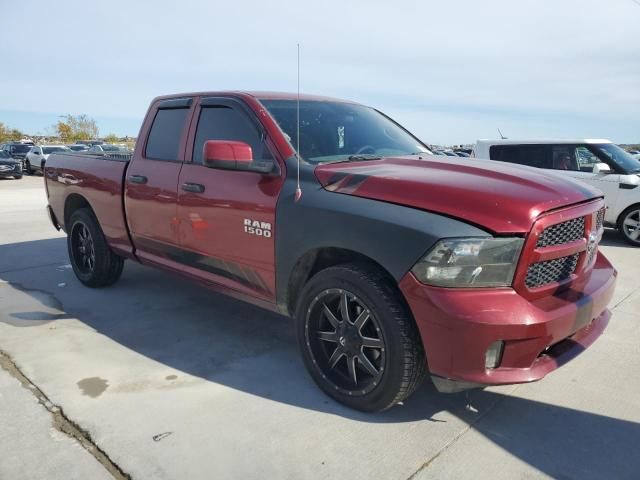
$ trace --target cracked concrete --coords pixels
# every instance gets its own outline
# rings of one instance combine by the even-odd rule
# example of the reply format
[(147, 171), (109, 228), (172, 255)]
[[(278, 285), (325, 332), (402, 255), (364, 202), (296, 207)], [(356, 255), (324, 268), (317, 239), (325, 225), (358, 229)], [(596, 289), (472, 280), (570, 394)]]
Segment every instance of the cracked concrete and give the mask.
[[(640, 465), (636, 444), (640, 434), (640, 349), (640, 287), (637, 280), (640, 250), (626, 247), (613, 232), (607, 233), (603, 249), (620, 269), (614, 316), (606, 333), (589, 350), (541, 382), (517, 387), (494, 388), (465, 395), (439, 395), (427, 384), (403, 405), (379, 415), (360, 414), (342, 407), (322, 395), (303, 370), (290, 320), (215, 294), (166, 273), (127, 263), (121, 282), (101, 291), (82, 287), (68, 268), (64, 238), (47, 224), (40, 178), (27, 178), (0, 188), (0, 271), (0, 344), (28, 379), (119, 467), (134, 479), (285, 478), (415, 479), (438, 478), (636, 478)], [(12, 441), (0, 430), (0, 453)], [(12, 392), (21, 385), (1, 384), (0, 393)], [(30, 458), (23, 450), (12, 459), (27, 462)], [(46, 445), (38, 445), (29, 454), (46, 453)], [(35, 475), (14, 475), (10, 478), (31, 478)], [(20, 423), (30, 429), (31, 419)]]
[[(116, 480), (128, 480), (130, 477), (126, 474), (115, 464), (108, 457), (93, 441), (88, 433), (65, 416), (63, 409), (59, 406), (52, 403), (43, 392), (24, 375), (6, 353), (0, 351), (0, 368), (19, 382), (25, 390), (33, 395), (40, 406), (44, 408), (51, 416), (51, 424), (53, 428), (66, 435), (72, 440), (78, 443)], [(21, 475), (26, 474), (27, 465), (23, 464), (21, 471)], [(0, 466), (0, 474), (4, 468)], [(7, 414), (9, 409), (4, 410)], [(24, 431), (29, 431), (28, 427)], [(102, 476), (102, 472), (98, 475)]]

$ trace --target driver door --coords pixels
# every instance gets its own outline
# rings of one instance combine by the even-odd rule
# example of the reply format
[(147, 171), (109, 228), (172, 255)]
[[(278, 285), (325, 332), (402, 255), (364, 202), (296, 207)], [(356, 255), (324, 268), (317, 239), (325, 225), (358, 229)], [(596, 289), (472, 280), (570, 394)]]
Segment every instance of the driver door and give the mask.
[[(275, 149), (271, 147), (259, 122), (252, 112), (237, 99), (211, 97), (201, 99), (198, 106), (187, 146), (187, 159), (179, 175), (178, 194), (179, 241), (191, 273), (205, 281), (215, 283), (239, 292), (271, 302), (275, 302), (275, 252), (274, 235), (276, 203), (284, 180), (276, 163)], [(241, 141), (251, 146), (254, 161), (274, 163), (273, 173), (267, 174), (250, 171), (225, 170), (205, 166), (203, 159), (203, 146), (209, 140)]]

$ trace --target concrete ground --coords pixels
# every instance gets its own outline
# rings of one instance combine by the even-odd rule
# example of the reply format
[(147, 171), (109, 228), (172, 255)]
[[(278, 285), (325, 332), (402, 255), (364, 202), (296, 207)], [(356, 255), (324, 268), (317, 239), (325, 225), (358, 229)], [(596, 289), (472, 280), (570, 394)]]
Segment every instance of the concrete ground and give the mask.
[(428, 382), (405, 403), (382, 414), (363, 414), (344, 408), (322, 394), (305, 372), (297, 348), (290, 320), (211, 292), (169, 274), (127, 262), (121, 281), (112, 287), (95, 291), (80, 285), (69, 268), (64, 237), (49, 225), (44, 208), (46, 201), (41, 177), (26, 177), (19, 181), (0, 180), (0, 351), (7, 355), (0, 373), (0, 479), (130, 477), (135, 479), (286, 478), (386, 479), (469, 478), (477, 479), (550, 478), (577, 479), (640, 478), (640, 250), (626, 246), (614, 232), (607, 232), (602, 248), (620, 271), (611, 324), (606, 332), (590, 349), (539, 383), (475, 391), (471, 394), (439, 395)]

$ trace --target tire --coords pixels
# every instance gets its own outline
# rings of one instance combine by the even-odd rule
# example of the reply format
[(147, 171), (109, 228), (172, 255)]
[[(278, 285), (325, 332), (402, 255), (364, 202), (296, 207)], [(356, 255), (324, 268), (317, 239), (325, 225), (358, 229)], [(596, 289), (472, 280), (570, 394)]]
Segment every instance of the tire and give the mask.
[(70, 261), (75, 274), (82, 283), (89, 287), (95, 288), (108, 286), (116, 282), (121, 276), (124, 265), (124, 259), (114, 253), (108, 245), (99, 224), (92, 211), (87, 208), (81, 208), (72, 213), (67, 231), (67, 244)]
[(18, 180), (22, 179), (23, 176), (21, 175), (17, 175), (19, 176), (14, 176), (14, 179)]
[(617, 226), (618, 229), (626, 241), (633, 246), (640, 247), (640, 203), (629, 207), (619, 216)]
[(33, 169), (32, 171), (31, 165), (29, 160), (25, 160), (24, 165), (24, 173), (28, 174), (26, 175), (32, 175), (33, 173)]
[[(339, 402), (358, 410), (370, 412), (383, 411), (404, 400), (421, 384), (426, 372), (426, 362), (422, 343), (414, 321), (394, 283), (375, 267), (359, 263), (334, 266), (321, 271), (312, 277), (301, 293), (296, 313), (298, 341), (305, 365), (313, 379), (324, 392)], [(348, 320), (345, 324), (345, 310)]]

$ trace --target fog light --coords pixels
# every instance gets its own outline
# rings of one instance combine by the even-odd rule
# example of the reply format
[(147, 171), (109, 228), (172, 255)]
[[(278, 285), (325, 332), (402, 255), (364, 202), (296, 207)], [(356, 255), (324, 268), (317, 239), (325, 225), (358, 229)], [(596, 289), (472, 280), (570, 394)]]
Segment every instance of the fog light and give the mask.
[(487, 350), (485, 356), (485, 368), (494, 368), (498, 367), (501, 361), (502, 356), (504, 347), (504, 341), (499, 340), (492, 343)]

